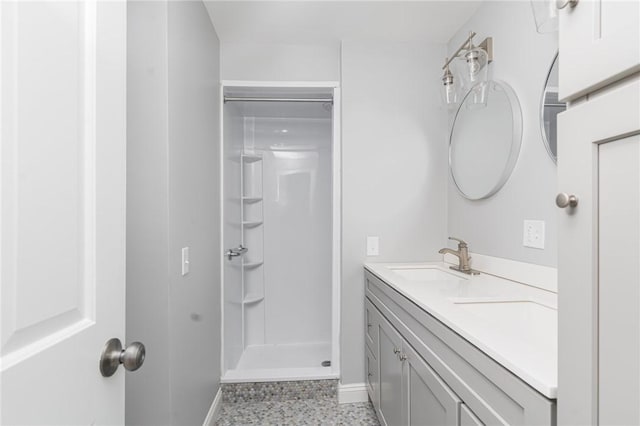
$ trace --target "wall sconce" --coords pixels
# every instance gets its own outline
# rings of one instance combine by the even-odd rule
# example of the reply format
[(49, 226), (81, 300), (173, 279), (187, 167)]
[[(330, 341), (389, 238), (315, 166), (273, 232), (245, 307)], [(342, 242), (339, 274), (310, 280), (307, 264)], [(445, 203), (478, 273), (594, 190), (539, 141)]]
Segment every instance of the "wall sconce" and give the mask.
[[(473, 104), (480, 106), (486, 105), (486, 92), (485, 87), (488, 80), (488, 65), (493, 59), (493, 51), (492, 38), (488, 37), (477, 46), (473, 45), (473, 37), (477, 34), (471, 31), (468, 38), (456, 51), (451, 58), (446, 58), (443, 68), (444, 74), (442, 78), (443, 84), (442, 90), (444, 103), (450, 107), (457, 104), (462, 95), (472, 90), (474, 91)], [(455, 58), (465, 62), (464, 66), (456, 65)], [(451, 71), (450, 66), (454, 67), (455, 74)], [(459, 82), (455, 82), (458, 77), (462, 80)], [(455, 96), (450, 92), (455, 91)]]
[(541, 34), (554, 32), (558, 31), (558, 10), (563, 9), (568, 5), (572, 8), (576, 6), (579, 0), (530, 0), (537, 32)]
[[(441, 93), (444, 104), (449, 107), (453, 107), (459, 103), (458, 96), (459, 89), (456, 84), (455, 79), (448, 65), (446, 65), (444, 69), (444, 73), (442, 79)], [(447, 63), (449, 58), (446, 58)]]

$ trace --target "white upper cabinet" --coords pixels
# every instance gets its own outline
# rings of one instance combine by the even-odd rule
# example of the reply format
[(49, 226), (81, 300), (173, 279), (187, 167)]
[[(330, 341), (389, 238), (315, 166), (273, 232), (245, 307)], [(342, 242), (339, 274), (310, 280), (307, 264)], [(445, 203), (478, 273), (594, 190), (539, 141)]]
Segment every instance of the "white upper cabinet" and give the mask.
[(566, 100), (572, 100), (577, 98), (640, 70), (640, 1), (580, 0), (574, 7), (566, 6), (560, 13), (559, 49), (561, 53), (559, 74), (560, 98)]

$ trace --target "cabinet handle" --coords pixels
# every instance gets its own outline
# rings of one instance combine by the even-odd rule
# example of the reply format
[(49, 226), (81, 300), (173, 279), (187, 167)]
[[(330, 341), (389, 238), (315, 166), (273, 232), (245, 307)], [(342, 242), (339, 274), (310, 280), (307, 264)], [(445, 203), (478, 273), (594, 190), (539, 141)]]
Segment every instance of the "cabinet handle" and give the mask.
[(372, 326), (372, 324), (371, 323), (367, 323), (367, 328), (373, 327)]
[(579, 0), (556, 0), (556, 8), (559, 9), (564, 9), (568, 4), (571, 8), (575, 8), (578, 3)]
[(395, 355), (399, 354), (400, 350), (401, 349), (395, 348), (393, 350), (394, 354), (397, 354)]
[(406, 361), (408, 357), (407, 356), (405, 353), (403, 353), (399, 355), (400, 362), (401, 361), (403, 362)]
[(368, 373), (368, 377), (372, 377), (374, 375), (372, 373)]

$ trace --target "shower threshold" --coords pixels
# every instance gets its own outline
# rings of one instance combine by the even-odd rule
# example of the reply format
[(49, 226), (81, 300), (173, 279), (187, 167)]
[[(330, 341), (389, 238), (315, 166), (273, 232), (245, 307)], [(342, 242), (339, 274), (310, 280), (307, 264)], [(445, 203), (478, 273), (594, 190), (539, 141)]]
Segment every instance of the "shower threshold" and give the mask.
[(243, 353), (236, 369), (228, 370), (221, 380), (224, 383), (306, 380), (313, 380), (335, 378), (339, 378), (339, 374), (330, 366), (321, 366), (324, 361), (330, 360), (331, 350), (330, 343), (297, 344), (259, 345), (248, 346)]

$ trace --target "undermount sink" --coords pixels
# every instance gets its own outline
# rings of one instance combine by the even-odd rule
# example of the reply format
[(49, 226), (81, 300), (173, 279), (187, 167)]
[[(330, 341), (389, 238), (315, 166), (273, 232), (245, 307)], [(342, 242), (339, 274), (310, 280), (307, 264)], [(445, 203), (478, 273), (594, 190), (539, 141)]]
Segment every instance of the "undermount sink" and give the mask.
[(440, 269), (432, 267), (431, 268), (423, 267), (418, 268), (406, 267), (391, 267), (390, 270), (407, 280), (414, 281), (458, 281), (467, 279), (458, 275), (444, 271)]
[(557, 310), (542, 304), (529, 300), (490, 300), (458, 299), (454, 301), (457, 306), (466, 311), (480, 317), (491, 320), (502, 321), (507, 317), (510, 323), (522, 327), (529, 327), (534, 321), (537, 325), (544, 324), (541, 329), (552, 329), (557, 323)]

